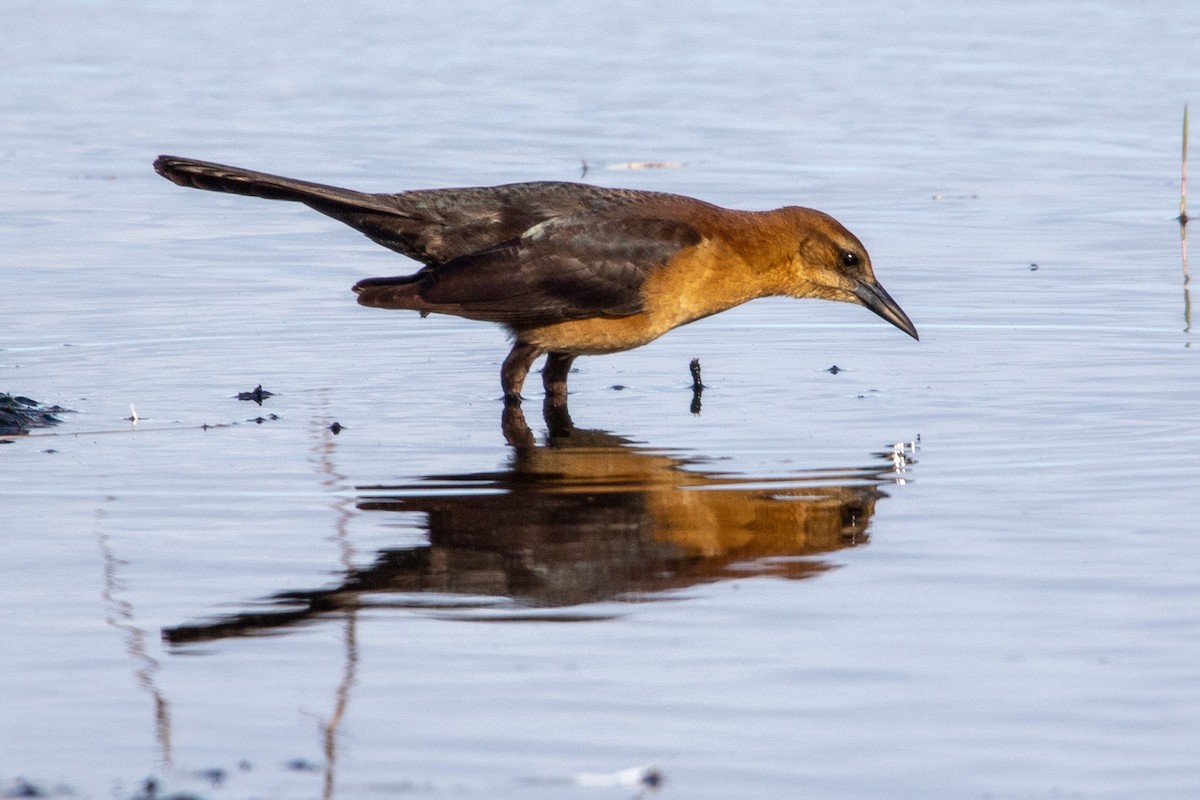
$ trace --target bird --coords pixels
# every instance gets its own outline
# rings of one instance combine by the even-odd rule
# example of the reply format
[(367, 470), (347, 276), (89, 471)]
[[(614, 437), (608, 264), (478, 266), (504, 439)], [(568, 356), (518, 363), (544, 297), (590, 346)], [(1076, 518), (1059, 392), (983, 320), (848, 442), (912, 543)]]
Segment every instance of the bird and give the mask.
[(560, 181), (533, 181), (490, 186), (368, 193), (166, 154), (153, 161), (156, 173), (181, 186), (270, 199), (296, 201), (352, 227), (377, 243), (424, 265), (408, 275), (365, 278), (352, 287), (361, 306), (451, 315), (504, 325), (513, 342), (500, 370), (505, 404), (520, 405), (525, 377), (539, 357), (546, 356), (542, 377), (547, 402), (566, 403), (568, 375), (577, 356), (619, 352), (642, 346), (677, 327), (763, 297), (782, 296), (848, 302), (863, 306), (917, 340), (917, 328), (875, 277), (869, 255), (861, 241), (834, 218), (818, 210), (793, 205), (766, 211), (733, 210), (683, 195)]

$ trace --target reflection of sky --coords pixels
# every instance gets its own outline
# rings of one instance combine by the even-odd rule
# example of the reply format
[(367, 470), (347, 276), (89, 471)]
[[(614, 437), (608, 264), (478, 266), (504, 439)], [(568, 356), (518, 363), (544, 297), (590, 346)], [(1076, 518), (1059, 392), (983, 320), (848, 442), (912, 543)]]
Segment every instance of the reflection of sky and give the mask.
[[(1199, 739), (1194, 529), (1197, 460), (1195, 333), (1183, 333), (1178, 204), (1180, 113), (1196, 96), (1194, 55), (1200, 22), (1189, 3), (763, 4), (400, 4), (141, 4), (65, 1), (9, 4), (0, 34), (0, 389), (74, 409), (51, 438), (0, 446), (5, 578), (0, 584), (1, 781), (14, 773), (104, 796), (154, 770), (156, 698), (166, 698), (179, 770), (253, 761), (239, 796), (266, 795), (290, 758), (322, 759), (316, 725), (344, 712), (341, 780), (450, 789), (478, 774), (484, 796), (514, 796), (526, 777), (603, 773), (657, 761), (681, 797), (875, 796), (1093, 794), (1172, 797), (1200, 783), (1191, 743)], [(332, 587), (347, 564), (366, 570), (386, 548), (430, 546), (420, 513), (347, 515), (361, 485), (414, 485), (422, 476), (496, 472), (509, 463), (494, 380), (506, 339), (489, 326), (357, 308), (348, 289), (358, 278), (404, 272), (410, 264), (304, 208), (184, 191), (154, 176), (149, 163), (160, 151), (217, 160), (365, 189), (385, 190), (537, 179), (586, 180), (681, 192), (740, 208), (806, 203), (833, 213), (867, 243), (881, 279), (923, 333), (916, 344), (856, 307), (767, 300), (686, 327), (637, 352), (580, 360), (571, 381), (575, 421), (666, 451), (698, 454), (690, 470), (758, 478), (852, 462), (884, 443), (922, 437), (921, 467), (871, 517), (870, 545), (823, 556), (841, 567), (811, 581), (721, 580), (691, 589), (685, 602), (645, 603), (617, 621), (571, 626), (453, 624), (373, 607), (356, 622), (356, 651), (323, 626), (176, 655), (154, 637), (164, 627), (244, 610), (237, 604), (289, 587)], [(233, 396), (260, 383), (274, 392), (264, 425)], [(310, 432), (339, 420), (328, 482)], [(691, 415), (688, 361), (704, 362), (704, 410)], [(633, 160), (681, 163), (664, 169), (607, 170)]]

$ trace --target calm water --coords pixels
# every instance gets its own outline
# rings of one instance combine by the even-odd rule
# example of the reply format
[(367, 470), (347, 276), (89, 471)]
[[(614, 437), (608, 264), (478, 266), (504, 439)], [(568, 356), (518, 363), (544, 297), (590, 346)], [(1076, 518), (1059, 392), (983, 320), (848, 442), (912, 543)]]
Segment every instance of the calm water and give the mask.
[[(212, 797), (634, 797), (626, 770), (653, 765), (666, 779), (661, 795), (684, 798), (1190, 798), (1200, 795), (1200, 359), (1177, 223), (1181, 108), (1200, 103), (1200, 19), (1188, 3), (930, 3), (919, 9), (853, 2), (808, 9), (747, 1), (701, 4), (289, 3), (128, 3), (8, 2), (0, 26), (0, 390), (73, 408), (58, 428), (0, 446), (0, 789), (129, 799), (153, 776), (160, 790)], [(869, 245), (880, 277), (922, 331), (918, 344), (858, 307), (764, 300), (690, 326), (636, 352), (579, 361), (570, 404), (577, 430), (557, 437), (528, 403), (529, 451), (505, 443), (497, 378), (505, 336), (485, 325), (358, 308), (347, 289), (358, 278), (406, 271), (406, 261), (305, 208), (177, 189), (150, 171), (157, 153), (177, 153), (372, 190), (580, 177), (598, 184), (678, 191), (742, 209), (807, 204), (835, 214)], [(687, 363), (700, 357), (708, 390), (694, 415)], [(258, 384), (276, 393), (260, 407), (233, 396)], [(613, 165), (675, 161), (680, 167), (631, 171)]]

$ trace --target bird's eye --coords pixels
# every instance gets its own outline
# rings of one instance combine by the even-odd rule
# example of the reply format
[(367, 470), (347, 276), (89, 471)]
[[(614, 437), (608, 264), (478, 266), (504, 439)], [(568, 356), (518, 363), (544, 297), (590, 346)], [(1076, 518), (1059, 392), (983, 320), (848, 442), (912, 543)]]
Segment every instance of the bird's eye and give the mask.
[(851, 268), (859, 266), (861, 262), (860, 258), (857, 253), (846, 250), (841, 255), (841, 262), (846, 267)]

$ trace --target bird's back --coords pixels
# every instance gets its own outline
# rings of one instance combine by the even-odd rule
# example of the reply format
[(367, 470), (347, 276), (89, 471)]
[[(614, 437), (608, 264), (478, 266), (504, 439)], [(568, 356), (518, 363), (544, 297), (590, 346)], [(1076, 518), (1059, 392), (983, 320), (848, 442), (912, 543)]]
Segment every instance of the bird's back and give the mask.
[(572, 217), (602, 219), (628, 214), (639, 217), (675, 219), (677, 214), (713, 206), (691, 198), (656, 192), (607, 188), (569, 182), (549, 181), (514, 183), (495, 186), (416, 190), (397, 193), (368, 193), (226, 165), (173, 156), (159, 156), (154, 169), (177, 184), (220, 192), (300, 202), (358, 230), (378, 243), (432, 267), (518, 238), (532, 227), (552, 219)]
[(570, 182), (542, 181), (483, 187), (418, 190), (373, 197), (394, 207), (399, 219), (383, 220), (385, 230), (368, 230), (332, 210), (319, 209), (356, 227), (378, 242), (427, 264), (439, 264), (517, 239), (537, 225), (552, 219), (587, 218), (599, 221), (627, 216), (633, 218), (678, 219), (699, 207), (708, 207), (707, 203), (678, 195), (646, 191), (608, 188)]

